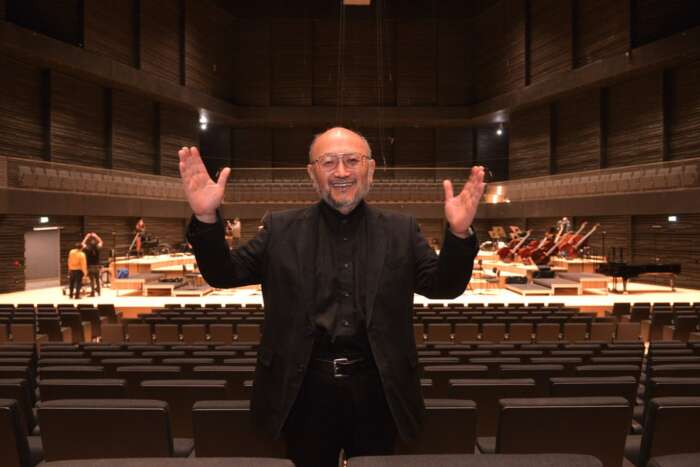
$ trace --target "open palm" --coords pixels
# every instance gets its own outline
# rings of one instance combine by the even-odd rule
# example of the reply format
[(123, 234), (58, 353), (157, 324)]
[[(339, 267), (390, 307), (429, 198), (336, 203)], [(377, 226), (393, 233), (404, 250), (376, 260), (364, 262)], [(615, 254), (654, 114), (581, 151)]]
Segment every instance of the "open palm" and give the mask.
[(449, 224), (451, 230), (455, 235), (465, 238), (475, 216), (477, 208), (485, 187), (484, 180), (484, 168), (480, 166), (472, 166), (470, 177), (463, 187), (461, 192), (455, 196), (453, 192), (453, 187), (450, 180), (444, 180), (443, 185), (445, 196), (445, 217)]
[(230, 173), (230, 168), (223, 169), (216, 182), (211, 179), (202, 161), (197, 147), (188, 148), (184, 147), (178, 152), (179, 158), (179, 168), (185, 194), (192, 210), (199, 219), (206, 222), (214, 222), (216, 218), (216, 210), (223, 201), (226, 182)]

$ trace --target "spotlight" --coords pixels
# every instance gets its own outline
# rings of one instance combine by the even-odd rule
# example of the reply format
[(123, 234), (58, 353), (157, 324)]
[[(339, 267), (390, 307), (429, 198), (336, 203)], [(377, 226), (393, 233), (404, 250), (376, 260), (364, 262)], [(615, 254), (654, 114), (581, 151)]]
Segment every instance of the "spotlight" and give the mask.
[(42, 216), (39, 218), (39, 222), (40, 224), (44, 224), (49, 223), (49, 217), (46, 216)]
[(205, 124), (205, 126), (208, 122), (208, 118), (203, 114), (201, 114), (199, 119), (199, 123), (201, 124)]
[(678, 220), (677, 216), (675, 215), (669, 215), (668, 218), (668, 222), (672, 223), (676, 223)]
[(504, 129), (502, 122), (497, 129), (496, 132), (496, 133), (498, 136), (502, 136)]
[(206, 123), (201, 123), (200, 125), (200, 129), (203, 131), (207, 130), (207, 126), (208, 127)]

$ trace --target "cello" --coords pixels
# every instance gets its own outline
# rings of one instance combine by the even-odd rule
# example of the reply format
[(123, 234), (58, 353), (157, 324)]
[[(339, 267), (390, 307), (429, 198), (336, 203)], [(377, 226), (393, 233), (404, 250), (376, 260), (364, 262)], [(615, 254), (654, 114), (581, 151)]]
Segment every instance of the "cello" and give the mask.
[(583, 236), (579, 236), (571, 242), (561, 248), (561, 251), (566, 258), (573, 259), (578, 258), (581, 248), (587, 240), (595, 231), (601, 224), (594, 225), (590, 231)]
[(531, 241), (526, 247), (520, 249), (519, 255), (525, 264), (532, 264), (531, 257), (534, 252), (541, 249), (545, 250), (551, 247), (560, 236), (563, 230), (563, 226), (560, 224), (558, 231), (554, 234), (554, 228), (552, 228), (547, 232), (539, 243), (535, 240)]
[[(524, 236), (518, 241), (517, 239), (512, 240), (510, 245), (499, 249), (497, 252), (500, 260), (506, 262), (512, 262), (515, 256), (515, 255), (525, 242), (530, 236), (533, 230), (528, 230)], [(518, 242), (514, 245), (513, 242)]]
[(572, 239), (579, 235), (585, 228), (588, 222), (583, 222), (577, 232), (575, 233), (568, 232), (560, 237), (559, 241), (554, 243), (549, 249), (541, 248), (535, 251), (531, 255), (531, 259), (534, 264), (539, 265), (548, 264), (552, 256), (557, 254), (559, 250), (570, 243)]

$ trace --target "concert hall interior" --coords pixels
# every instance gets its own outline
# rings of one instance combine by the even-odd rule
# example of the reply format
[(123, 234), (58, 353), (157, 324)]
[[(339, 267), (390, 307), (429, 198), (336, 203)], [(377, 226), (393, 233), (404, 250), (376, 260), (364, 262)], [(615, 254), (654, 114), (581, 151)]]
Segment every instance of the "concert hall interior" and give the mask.
[[(314, 136), (340, 126), (365, 136), (375, 168), (366, 206), (413, 216), (426, 243), (438, 253), (455, 235), (447, 224), (443, 180), (450, 179), (457, 191), (469, 185), (470, 167), (483, 165), (486, 185), (471, 226), (478, 243), (471, 278), (458, 298), (437, 300), (414, 294), (410, 364), (418, 375), (426, 408), (423, 429), (412, 442), (397, 439), (395, 451), (406, 458), (343, 457), (340, 465), (669, 466), (700, 465), (700, 440), (696, 426), (700, 410), (700, 2), (693, 0), (46, 0), (0, 0), (0, 434), (0, 463), (11, 466), (82, 465), (78, 459), (135, 458), (130, 465), (169, 465), (167, 457), (228, 457), (221, 465), (252, 465), (244, 458), (267, 457), (270, 466), (290, 465), (283, 439), (269, 440), (250, 427), (253, 382), (264, 371), (290, 364), (278, 385), (292, 386), (292, 362), (264, 345), (266, 312), (261, 285), (215, 288), (204, 279), (187, 236), (193, 213), (180, 177), (178, 150), (196, 145), (207, 173), (215, 180), (227, 166), (231, 168), (219, 210), (228, 247), (234, 252), (262, 234), (271, 213), (323, 204), (310, 175), (323, 166), (310, 158)], [(334, 169), (352, 170), (346, 154), (331, 153)], [(380, 263), (383, 281), (404, 260)], [(296, 294), (287, 312), (301, 314), (313, 304), (296, 305)]]

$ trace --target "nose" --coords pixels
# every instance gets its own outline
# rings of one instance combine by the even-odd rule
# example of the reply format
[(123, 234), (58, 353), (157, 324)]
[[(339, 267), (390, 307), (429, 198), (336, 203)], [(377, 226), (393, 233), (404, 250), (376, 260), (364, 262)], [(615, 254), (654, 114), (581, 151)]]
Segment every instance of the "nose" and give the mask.
[(336, 169), (335, 170), (335, 176), (340, 177), (345, 177), (349, 175), (349, 173), (350, 173), (345, 165), (344, 161), (341, 157), (338, 161), (338, 165)]

